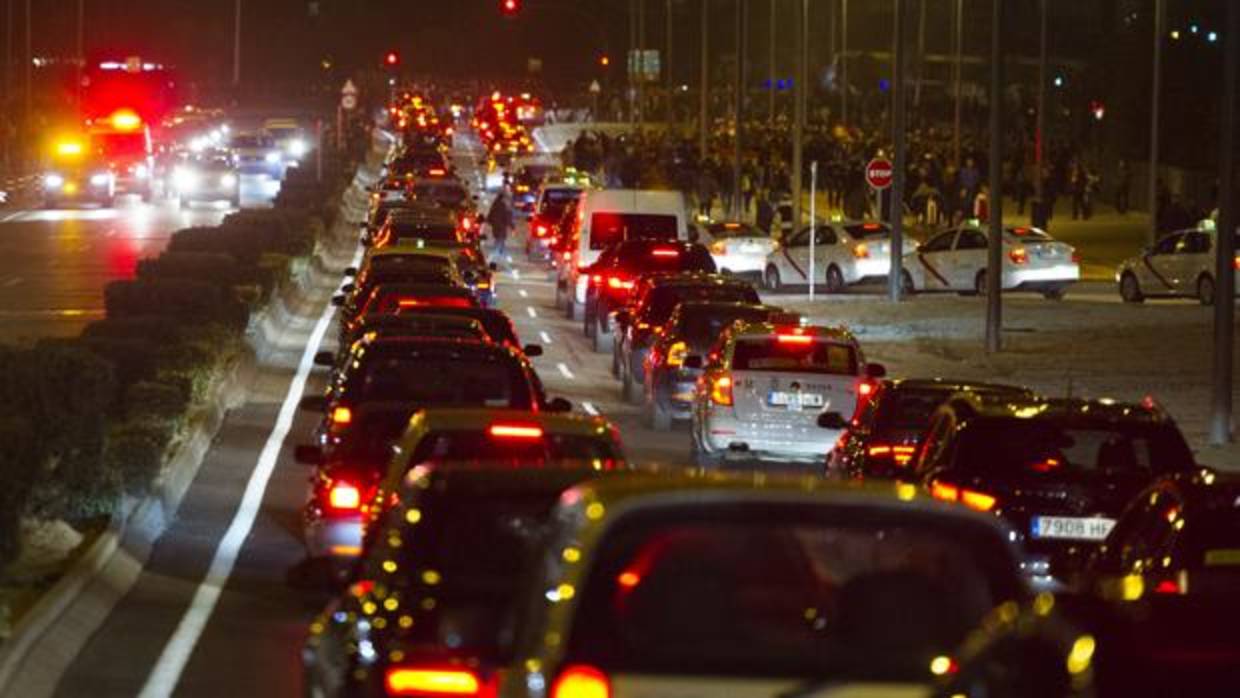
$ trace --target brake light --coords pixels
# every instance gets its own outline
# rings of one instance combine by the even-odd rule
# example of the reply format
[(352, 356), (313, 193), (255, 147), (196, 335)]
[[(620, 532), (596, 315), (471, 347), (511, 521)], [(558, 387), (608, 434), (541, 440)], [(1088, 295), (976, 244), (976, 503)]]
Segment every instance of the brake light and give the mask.
[(571, 260), (572, 256), (571, 252), (565, 251), (567, 252), (563, 252), (562, 257), (563, 261), (567, 262)]
[(717, 241), (712, 244), (710, 248), (710, 252), (715, 255), (722, 255), (726, 254), (726, 242), (722, 241)]
[(867, 454), (872, 458), (891, 458), (898, 465), (907, 465), (911, 460), (915, 452), (915, 447), (904, 445), (890, 446), (892, 445), (872, 445), (867, 450)]
[(385, 675), (385, 686), (388, 696), (478, 696), (483, 685), (475, 672), (461, 668), (430, 668), (394, 666), (388, 668)]
[(545, 225), (540, 224), (535, 227), (535, 233), (537, 237), (543, 237), (547, 235), (550, 229)]
[(855, 258), (858, 259), (868, 259), (870, 256), (868, 246), (864, 243), (860, 243), (854, 247), (852, 251)]
[(777, 342), (781, 344), (785, 344), (806, 345), (810, 344), (814, 341), (814, 337), (805, 335), (793, 335), (781, 334), (776, 337)]
[(687, 355), (687, 345), (683, 341), (678, 341), (671, 345), (668, 350), (666, 363), (670, 367), (677, 368), (682, 366)]
[(514, 439), (525, 439), (529, 440), (542, 438), (544, 433), (543, 428), (533, 425), (499, 424), (494, 424), (489, 428), (488, 432), (493, 438)]
[(335, 425), (349, 425), (352, 421), (352, 413), (350, 407), (338, 406), (332, 411), (331, 418), (331, 422)]
[(1012, 263), (1018, 265), (1022, 265), (1028, 263), (1029, 259), (1027, 250), (1022, 247), (1013, 248), (1009, 253), (1009, 257)]
[(626, 280), (620, 277), (613, 276), (608, 278), (607, 283), (608, 283), (608, 287), (614, 290), (631, 290), (634, 286), (634, 281)]
[(1233, 259), (1233, 268), (1237, 270), (1240, 270), (1240, 256), (1238, 256)]
[(436, 177), (441, 177), (446, 175), (446, 171), (442, 168), (431, 168), (428, 172), (429, 176)]
[(651, 255), (655, 257), (659, 257), (672, 258), (681, 256), (679, 250), (659, 248), (652, 250)]
[(360, 508), (361, 502), (361, 492), (357, 487), (347, 482), (340, 481), (333, 483), (328, 493), (328, 503), (332, 509), (341, 510), (356, 510)]
[(934, 482), (931, 486), (931, 496), (943, 501), (960, 503), (976, 511), (987, 512), (994, 508), (997, 503), (997, 498), (992, 495), (939, 482)]
[(876, 223), (866, 223), (862, 225), (862, 229), (866, 231), (876, 231), (882, 229), (882, 224)]
[(598, 669), (585, 665), (569, 665), (557, 678), (552, 687), (551, 698), (611, 698), (611, 688), (609, 678)]
[(933, 482), (931, 488), (931, 497), (944, 501), (955, 502), (959, 500), (959, 488), (939, 482)]
[(732, 378), (727, 375), (721, 375), (714, 378), (711, 385), (710, 399), (714, 403), (721, 406), (733, 406)]
[(1154, 593), (1161, 594), (1180, 594), (1180, 586), (1175, 580), (1163, 580), (1156, 585), (1153, 589)]
[(869, 397), (874, 393), (875, 387), (874, 383), (862, 380), (857, 387), (857, 393), (859, 397)]

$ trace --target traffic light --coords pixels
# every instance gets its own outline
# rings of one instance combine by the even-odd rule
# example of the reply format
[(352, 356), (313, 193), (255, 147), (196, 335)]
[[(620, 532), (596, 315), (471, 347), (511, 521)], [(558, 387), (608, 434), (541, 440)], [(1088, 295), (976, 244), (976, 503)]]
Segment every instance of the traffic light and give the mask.
[(500, 0), (500, 10), (503, 15), (507, 17), (513, 17), (520, 13), (522, 6), (522, 0)]
[(599, 65), (603, 67), (608, 67), (610, 64), (610, 57), (606, 54), (604, 54), (599, 57)]
[(399, 65), (400, 61), (399, 54), (395, 51), (389, 51), (384, 58), (384, 65), (390, 68), (393, 68)]

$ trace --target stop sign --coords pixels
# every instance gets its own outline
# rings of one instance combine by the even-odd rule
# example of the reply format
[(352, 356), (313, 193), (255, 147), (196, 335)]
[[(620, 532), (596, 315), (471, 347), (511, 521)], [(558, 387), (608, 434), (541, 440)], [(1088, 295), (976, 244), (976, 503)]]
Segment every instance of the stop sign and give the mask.
[(890, 187), (893, 179), (894, 166), (891, 161), (884, 158), (875, 158), (867, 164), (865, 171), (865, 178), (870, 187), (876, 190), (884, 190)]

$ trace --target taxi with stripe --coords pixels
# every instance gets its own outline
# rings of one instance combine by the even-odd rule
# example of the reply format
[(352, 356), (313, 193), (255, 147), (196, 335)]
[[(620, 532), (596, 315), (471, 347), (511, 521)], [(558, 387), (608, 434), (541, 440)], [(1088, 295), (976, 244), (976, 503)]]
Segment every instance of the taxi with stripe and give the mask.
[[(989, 243), (987, 227), (976, 221), (970, 221), (963, 225), (937, 234), (904, 254), (902, 283), (905, 293), (952, 291), (964, 294), (986, 294)], [(1003, 235), (1001, 288), (1005, 291), (1025, 291), (1039, 293), (1048, 299), (1061, 300), (1069, 287), (1080, 279), (1079, 256), (1072, 246), (1055, 240), (1043, 230), (1031, 227), (1016, 226), (1006, 228)]]
[[(1194, 298), (1204, 305), (1212, 305), (1216, 295), (1215, 264), (1215, 244), (1217, 237), (1211, 221), (1206, 221), (1202, 228), (1177, 231), (1167, 235), (1137, 256), (1128, 259), (1121, 263), (1116, 273), (1116, 282), (1120, 296), (1128, 303), (1139, 303), (1148, 298), (1167, 297), (1181, 297)], [(1236, 257), (1233, 267), (1240, 268), (1240, 257)]]
[[(815, 285), (827, 293), (840, 293), (850, 286), (887, 279), (890, 268), (890, 228), (886, 223), (867, 221), (842, 221), (818, 225), (812, 242), (809, 227), (804, 228), (781, 243), (774, 245), (767, 257), (763, 280), (768, 289), (777, 291), (789, 286), (808, 285), (812, 274)], [(810, 265), (811, 247), (814, 264)]]

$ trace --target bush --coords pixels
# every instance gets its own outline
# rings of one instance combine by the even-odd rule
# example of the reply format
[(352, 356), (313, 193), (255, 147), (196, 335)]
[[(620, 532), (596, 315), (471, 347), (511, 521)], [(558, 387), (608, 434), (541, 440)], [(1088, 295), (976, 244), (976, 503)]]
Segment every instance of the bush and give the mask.
[(190, 405), (189, 398), (178, 386), (154, 381), (141, 381), (132, 385), (125, 391), (123, 403), (125, 419), (131, 422), (167, 423), (177, 426), (181, 424)]
[(89, 324), (82, 331), (82, 338), (86, 340), (102, 341), (111, 340), (141, 340), (159, 345), (173, 344), (181, 341), (187, 332), (173, 318), (154, 316), (133, 316), (129, 317), (106, 318)]
[(223, 286), (230, 287), (248, 281), (247, 275), (242, 274), (236, 260), (229, 254), (205, 252), (166, 252), (157, 257), (139, 261), (137, 268), (137, 278), (145, 280), (174, 279), (186, 279), (213, 283)]
[(230, 290), (208, 282), (183, 279), (161, 279), (155, 280), (113, 281), (105, 287), (105, 306), (108, 318), (141, 317), (157, 316), (171, 318), (186, 324), (215, 323), (241, 331), (246, 327), (249, 311)]
[(0, 451), (0, 482), (4, 483), (0, 490), (0, 567), (14, 560), (20, 552), (21, 518), (25, 515), (31, 492), (42, 477), (42, 469), (46, 456), (35, 434), (33, 423), (28, 417), (8, 415), (0, 417), (0, 443), (5, 445)]
[(128, 421), (115, 426), (109, 431), (104, 458), (105, 469), (115, 474), (123, 491), (135, 497), (148, 494), (161, 473), (166, 454), (175, 432), (166, 425), (141, 421)]

